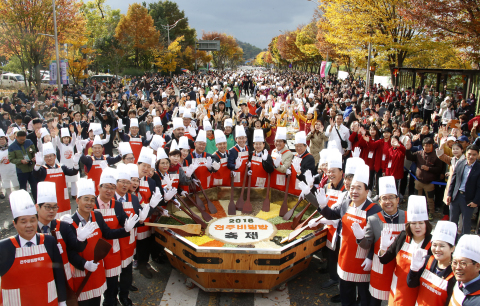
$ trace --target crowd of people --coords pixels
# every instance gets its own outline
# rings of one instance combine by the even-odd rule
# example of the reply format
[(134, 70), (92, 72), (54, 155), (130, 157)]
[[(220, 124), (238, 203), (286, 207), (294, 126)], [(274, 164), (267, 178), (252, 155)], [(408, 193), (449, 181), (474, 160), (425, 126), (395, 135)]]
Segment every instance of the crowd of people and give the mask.
[[(390, 305), (480, 305), (480, 237), (472, 232), (472, 221), (476, 227), (480, 200), (480, 177), (478, 125), (480, 116), (475, 116), (476, 98), (472, 94), (467, 100), (457, 92), (434, 92), (433, 86), (388, 89), (376, 84), (367, 89), (363, 78), (341, 80), (332, 74), (326, 79), (316, 74), (290, 71), (238, 71), (186, 74), (170, 77), (154, 74), (99, 82), (93, 81), (64, 88), (61, 100), (56, 89), (47, 88), (41, 92), (19, 93), (3, 97), (0, 107), (0, 153), (1, 199), (8, 195), (17, 235), (0, 241), (1, 302), (5, 305), (65, 305), (73, 298), (80, 305), (100, 305), (103, 295), (103, 305), (132, 305), (128, 292), (142, 290), (133, 285), (133, 269), (137, 268), (143, 277), (153, 278), (149, 261), (168, 262), (162, 248), (154, 242), (153, 229), (144, 224), (172, 214), (183, 205), (180, 197), (217, 186), (240, 187), (248, 175), (255, 189), (269, 187), (306, 199), (322, 216), (309, 220), (309, 227), (316, 228), (322, 223), (327, 229), (327, 242), (319, 257), (327, 266), (318, 273), (328, 273), (330, 279), (320, 286), (325, 289), (338, 284), (340, 293), (331, 300), (346, 305), (380, 305), (386, 299)], [(101, 237), (112, 245), (104, 260), (96, 260)], [(74, 198), (79, 207), (72, 212), (70, 200)]]

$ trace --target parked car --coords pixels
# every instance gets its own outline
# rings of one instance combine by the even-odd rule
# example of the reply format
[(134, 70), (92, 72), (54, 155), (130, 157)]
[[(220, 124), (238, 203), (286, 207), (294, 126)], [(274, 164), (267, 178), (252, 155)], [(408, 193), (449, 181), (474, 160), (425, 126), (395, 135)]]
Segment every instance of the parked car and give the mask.
[(24, 83), (24, 79), (23, 75), (10, 73), (5, 73), (1, 75), (1, 79), (0, 81), (1, 86), (6, 87), (18, 87), (23, 85)]

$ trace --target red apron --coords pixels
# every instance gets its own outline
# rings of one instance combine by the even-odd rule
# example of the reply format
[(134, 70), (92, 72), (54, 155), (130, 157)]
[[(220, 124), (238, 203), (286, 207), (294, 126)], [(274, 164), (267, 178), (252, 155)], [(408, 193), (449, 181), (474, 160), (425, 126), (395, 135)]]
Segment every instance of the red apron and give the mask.
[[(105, 269), (106, 277), (111, 277), (118, 276), (121, 272), (121, 262), (120, 245), (118, 239), (111, 240), (106, 240), (113, 245), (112, 247), (107, 255), (104, 260)], [(110, 209), (100, 209), (98, 208), (94, 210), (101, 213), (103, 217), (105, 222), (110, 229), (117, 229), (121, 228), (117, 217), (115, 213), (115, 199), (110, 200)], [(99, 207), (99, 204), (96, 206)]]
[(351, 228), (353, 223), (358, 223), (363, 228), (365, 228), (367, 221), (366, 217), (367, 215), (367, 211), (377, 204), (372, 203), (364, 210), (354, 207), (352, 201), (345, 214), (342, 218), (342, 228), (341, 241), (338, 259), (338, 264), (337, 271), (340, 278), (345, 281), (356, 282), (369, 282), (370, 278), (370, 271), (364, 271), (362, 265), (368, 254), (369, 250), (361, 248), (357, 243), (356, 238)]
[[(130, 231), (130, 237), (119, 238), (120, 249), (121, 259), (121, 264), (122, 268), (126, 268), (133, 260), (133, 257), (135, 253), (136, 243), (136, 237), (137, 229), (135, 228)], [(133, 207), (131, 194), (127, 194), (127, 201), (122, 203), (123, 208), (125, 212), (128, 217), (132, 214), (136, 214), (136, 213)]]
[(168, 173), (168, 174), (170, 177), (172, 181), (172, 188), (177, 188), (178, 190), (179, 186), (179, 171), (178, 169), (176, 173)]
[[(142, 200), (141, 200), (140, 204), (145, 204), (149, 205), (150, 199), (152, 195), (151, 190), (150, 190), (147, 177), (144, 177), (140, 179), (140, 184), (138, 188), (139, 192), (140, 195)], [(149, 226), (140, 226), (142, 227), (137, 227), (137, 240), (142, 240), (147, 238), (151, 236), (151, 230)], [(150, 222), (150, 217), (149, 217), (143, 222)], [(178, 187), (178, 182), (177, 185)]]
[[(398, 253), (396, 259), (396, 265), (392, 280), (390, 293), (389, 300), (389, 305), (402, 306), (414, 306), (418, 295), (419, 288), (412, 288), (408, 287), (407, 282), (407, 278), (411, 263), (411, 259), (412, 255), (416, 248), (412, 246), (410, 242), (411, 240), (410, 236), (407, 236), (402, 248)], [(431, 241), (426, 246), (425, 250), (429, 249), (431, 245)]]
[(66, 279), (69, 284), (70, 288), (73, 288), (73, 281), (70, 263), (69, 262), (67, 252), (67, 248), (64, 240), (61, 234), (60, 229), (60, 223), (61, 221), (57, 219), (56, 221), (55, 234), (57, 241), (57, 243), (60, 243), (64, 252), (61, 254), (63, 265), (64, 263), (64, 268)]
[[(394, 271), (395, 270), (396, 262), (392, 260), (392, 261), (387, 264), (382, 264), (379, 259), (378, 254), (380, 247), (380, 238), (374, 243), (374, 253), (373, 258), (372, 269), (370, 272), (370, 283), (369, 290), (372, 296), (373, 297), (380, 300), (388, 300)], [(396, 238), (400, 233), (400, 232), (405, 230), (405, 224), (393, 224), (387, 223), (381, 211), (377, 214), (383, 223), (383, 230), (388, 228), (392, 230), (392, 236)], [(405, 211), (405, 222), (407, 222), (407, 214)]]
[(129, 142), (135, 159), (134, 164), (136, 164), (138, 160), (141, 150), (143, 146), (142, 139), (140, 138), (135, 138), (131, 136)]
[[(460, 289), (458, 285), (458, 281), (457, 281), (454, 287), (454, 288), (451, 299), (450, 300), (449, 306), (462, 306), (464, 301), (466, 297), (462, 290)], [(469, 295), (480, 295), (480, 290), (479, 290)]]
[(267, 182), (268, 174), (264, 169), (262, 164), (263, 160), (262, 157), (254, 156), (252, 156), (250, 170), (252, 171), (251, 186), (254, 188), (265, 188)]
[(238, 152), (238, 157), (240, 157), (242, 161), (242, 165), (237, 169), (234, 171), (236, 174), (234, 178), (234, 187), (242, 187), (245, 174), (245, 170), (246, 172), (247, 170), (246, 164), (248, 163), (248, 154), (249, 156), (248, 150), (248, 146), (245, 146), (245, 151), (240, 153), (240, 149), (236, 146), (232, 147)]
[[(271, 179), (270, 184), (271, 188), (284, 192), (286, 189), (286, 174), (282, 173), (275, 169), (271, 174)], [(276, 149), (274, 149), (271, 155), (275, 165), (275, 161), (277, 157), (281, 159), (281, 155), (285, 154), (288, 151), (286, 150), (282, 153), (279, 154)], [(282, 162), (280, 162), (280, 165), (282, 165)]]
[(431, 255), (427, 263), (426, 267), (420, 279), (420, 283), (418, 295), (416, 305), (444, 305), (447, 300), (448, 296), (447, 290), (448, 282), (454, 275), (452, 271), (445, 279), (438, 276), (430, 271), (431, 266), (435, 256)]
[(212, 187), (212, 175), (211, 173), (206, 166), (206, 162), (207, 154), (208, 153), (204, 152), (201, 158), (194, 158), (195, 155), (192, 153), (190, 153), (192, 159), (192, 163), (196, 162), (195, 161), (199, 162), (200, 166), (196, 169), (194, 173), (197, 179), (200, 180), (203, 189), (207, 189)]
[[(335, 203), (336, 204), (339, 198), (343, 192), (345, 188), (345, 185), (342, 185), (341, 189), (339, 190), (332, 189), (331, 184), (331, 182), (327, 187), (326, 195), (331, 197), (327, 203), (328, 207), (332, 207)], [(336, 236), (336, 234), (337, 228), (332, 225), (327, 225), (327, 239), (326, 246), (330, 249), (334, 251), (336, 247), (336, 241), (333, 240)]]
[(53, 265), (52, 261), (46, 250), (44, 243), (44, 234), (38, 234), (40, 237), (40, 244), (30, 247), (21, 247), (14, 237), (9, 237), (16, 249), (15, 259), (10, 269), (2, 276), (2, 280), (0, 296), (1, 298), (0, 302), (4, 305), (45, 305), (56, 306), (58, 305), (55, 281), (52, 267)]
[(46, 177), (44, 181), (49, 182), (54, 182), (56, 186), (56, 190), (57, 204), (59, 208), (56, 215), (56, 218), (60, 218), (62, 216), (66, 214), (71, 214), (70, 199), (69, 201), (68, 189), (66, 185), (65, 175), (60, 165), (57, 164), (54, 166), (58, 168), (50, 168), (45, 165), (44, 167), (47, 173)]
[(214, 173), (213, 174), (213, 186), (231, 186), (231, 171), (227, 166), (228, 157), (222, 158), (221, 159), (221, 155), (217, 152), (214, 153), (219, 157), (220, 161), (220, 166), (219, 170)]
[(189, 132), (189, 127), (185, 127), (185, 129), (184, 136), (193, 141), (195, 141), (195, 140), (191, 135)]
[[(104, 261), (101, 260), (96, 270), (92, 274), (87, 283), (78, 297), (78, 301), (88, 300), (102, 295), (106, 289), (106, 278), (104, 265)], [(87, 238), (88, 242), (84, 251), (78, 254), (87, 261), (94, 260), (94, 249), (99, 239), (102, 238), (102, 233), (97, 224), (94, 212), (91, 212), (91, 221), (95, 226), (95, 231)], [(78, 270), (72, 266), (72, 271), (74, 283), (74, 289), (75, 293), (82, 282), (88, 271), (84, 270)], [(79, 227), (75, 222), (71, 224), (77, 229)]]
[[(291, 169), (291, 176), (289, 186), (288, 193), (293, 195), (298, 196), (301, 194), (301, 190), (298, 185), (300, 181), (297, 177), (298, 174), (301, 174), (299, 173), (297, 173), (293, 166), (289, 169)], [(307, 156), (312, 154), (308, 153), (305, 153), (301, 158), (302, 159)], [(299, 158), (296, 154), (294, 158)], [(293, 165), (293, 160), (292, 163)]]
[(87, 178), (92, 180), (94, 182), (95, 188), (95, 195), (98, 196), (99, 192), (98, 188), (100, 181), (100, 177), (103, 171), (100, 165), (101, 162), (106, 160), (104, 156), (102, 155), (101, 159), (97, 160), (96, 161), (95, 157), (91, 156), (92, 160), (92, 166), (88, 172), (87, 174)]

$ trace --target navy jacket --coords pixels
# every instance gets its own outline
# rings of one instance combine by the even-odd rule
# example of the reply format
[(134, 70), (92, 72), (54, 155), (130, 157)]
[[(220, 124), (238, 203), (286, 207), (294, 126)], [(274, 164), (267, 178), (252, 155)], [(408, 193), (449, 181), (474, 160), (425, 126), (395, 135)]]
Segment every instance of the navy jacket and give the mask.
[[(465, 200), (468, 205), (471, 201), (472, 202), (480, 206), (480, 164), (477, 160), (473, 165), (473, 166), (467, 178), (465, 185)], [(452, 201), (456, 199), (460, 186), (461, 186), (463, 173), (466, 165), (466, 159), (463, 159), (456, 165), (454, 173), (452, 174), (451, 183), (448, 192), (448, 196), (452, 196)]]
[[(238, 155), (237, 148), (240, 152), (241, 150), (241, 149), (237, 143), (236, 145), (229, 150), (228, 151), (228, 156), (227, 165), (228, 169), (234, 171), (236, 170), (235, 166)], [(250, 154), (250, 148), (247, 146), (246, 145), (245, 150), (249, 152), (249, 156)]]
[[(59, 164), (56, 164), (52, 167), (45, 165), (49, 169), (56, 169), (60, 167), (65, 175), (68, 176), (72, 176), (76, 175), (79, 171), (79, 169), (69, 168), (64, 165), (60, 166)], [(40, 166), (39, 170), (33, 170), (33, 175), (36, 179), (39, 182), (44, 181), (47, 175), (47, 170), (44, 166)]]
[[(63, 239), (67, 247), (68, 248), (78, 252), (82, 252), (86, 247), (87, 243), (87, 240), (83, 241), (85, 242), (78, 241), (76, 235), (76, 230), (74, 234), (73, 228), (67, 223), (62, 221), (60, 221), (60, 232)], [(50, 235), (52, 230), (55, 230), (57, 224), (57, 220), (55, 219), (50, 222)], [(42, 234), (42, 230), (38, 227), (39, 225), (37, 227), (37, 232)], [(68, 250), (64, 250), (65, 253)], [(53, 236), (54, 238), (57, 236)]]

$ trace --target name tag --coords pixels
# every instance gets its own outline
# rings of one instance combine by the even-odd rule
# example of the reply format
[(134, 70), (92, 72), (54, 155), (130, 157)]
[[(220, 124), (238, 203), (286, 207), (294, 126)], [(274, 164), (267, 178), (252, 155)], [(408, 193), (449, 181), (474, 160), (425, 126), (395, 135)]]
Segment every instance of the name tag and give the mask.
[(391, 160), (388, 164), (388, 168), (391, 168), (392, 163)]
[(386, 155), (384, 153), (382, 156), (382, 160), (383, 162), (386, 158)]
[(371, 158), (369, 159), (373, 158), (373, 156), (374, 152), (372, 151), (371, 150), (368, 154), (368, 158)]

